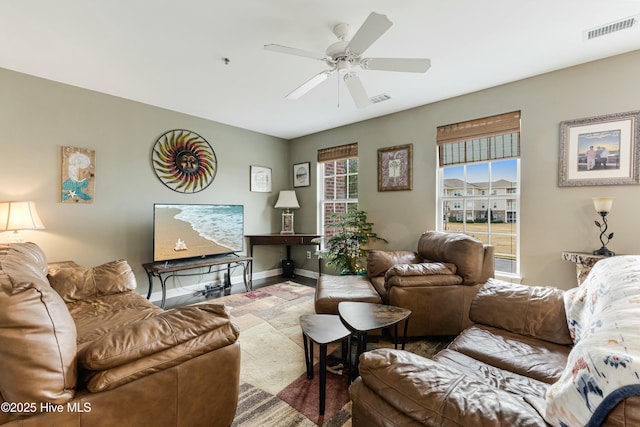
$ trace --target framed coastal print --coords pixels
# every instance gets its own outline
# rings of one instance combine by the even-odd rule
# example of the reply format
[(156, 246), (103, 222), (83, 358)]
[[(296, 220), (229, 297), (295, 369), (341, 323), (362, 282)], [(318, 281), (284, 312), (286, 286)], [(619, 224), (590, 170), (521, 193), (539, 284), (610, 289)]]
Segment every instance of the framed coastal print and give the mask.
[(310, 186), (310, 162), (303, 162), (305, 163), (294, 164), (293, 169), (293, 187), (301, 187)]
[(561, 160), (559, 174), (559, 186), (585, 186), (631, 184), (640, 184), (638, 170), (640, 151), (638, 147), (639, 136), (638, 132), (639, 126), (640, 111), (635, 111), (560, 122), (561, 136)]
[(272, 174), (271, 168), (267, 167), (250, 165), (250, 192), (272, 192)]
[(95, 192), (94, 193), (95, 181), (95, 150), (74, 147), (62, 146), (62, 153), (61, 190), (61, 203), (77, 203), (90, 204), (94, 202)]
[(412, 144), (408, 144), (378, 149), (378, 191), (391, 191), (412, 190)]

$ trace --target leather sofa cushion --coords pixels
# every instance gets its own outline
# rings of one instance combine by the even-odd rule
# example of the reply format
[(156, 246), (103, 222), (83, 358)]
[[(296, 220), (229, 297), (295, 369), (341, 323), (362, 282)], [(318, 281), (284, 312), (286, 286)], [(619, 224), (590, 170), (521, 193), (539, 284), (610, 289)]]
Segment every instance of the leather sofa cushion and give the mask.
[(112, 331), (140, 320), (157, 316), (164, 311), (136, 292), (125, 292), (121, 293), (68, 303), (67, 307), (76, 325), (78, 350)]
[(418, 244), (418, 255), (424, 260), (454, 263), (457, 267), (457, 274), (461, 276), (465, 285), (473, 285), (479, 282), (482, 275), (484, 256), (484, 246), (481, 241), (463, 234), (434, 231), (427, 231), (421, 235)]
[[(88, 345), (78, 354), (79, 362), (84, 368), (91, 370), (102, 370), (122, 365), (162, 351), (195, 338), (205, 333), (230, 324), (229, 313), (223, 304), (208, 303), (198, 305), (181, 307), (162, 313), (155, 317), (141, 320), (113, 331), (107, 334)], [(233, 342), (239, 333), (235, 330)]]
[(117, 260), (94, 267), (76, 267), (62, 268), (51, 272), (48, 277), (52, 287), (60, 294), (65, 302), (72, 302), (100, 296), (107, 295), (134, 290), (136, 286), (135, 276), (126, 260)]
[(38, 246), (32, 243), (0, 245), (0, 361), (0, 391), (5, 400), (13, 402), (36, 403), (40, 402), (65, 403), (73, 397), (77, 380), (76, 361), (76, 330), (75, 325), (62, 299), (50, 286), (46, 278), (47, 265), (46, 258)]
[[(386, 349), (379, 349), (364, 353), (361, 357), (359, 366), (361, 381), (351, 386), (352, 399), (358, 393), (358, 405), (370, 404), (373, 411), (377, 411), (376, 402), (383, 400), (396, 410), (411, 418), (415, 422), (430, 426), (545, 426), (546, 424), (540, 415), (520, 397), (489, 385), (456, 369), (405, 351)], [(360, 400), (361, 394), (358, 389), (364, 384), (378, 396), (367, 403)]]
[(552, 288), (514, 284), (490, 278), (487, 283), (479, 290), (471, 304), (470, 313), (470, 319), (477, 323), (503, 329), (523, 335), (552, 342), (558, 344), (569, 345), (573, 344), (567, 324), (562, 290)]
[(463, 372), (467, 375), (472, 376), (494, 387), (522, 396), (534, 397), (543, 399), (550, 385), (532, 378), (495, 367), (461, 353), (448, 349), (444, 349), (436, 354), (432, 359), (438, 362), (457, 369)]
[(387, 270), (397, 264), (411, 264), (421, 262), (416, 252), (403, 251), (369, 250), (367, 254), (367, 276), (370, 277), (384, 276)]
[(559, 379), (567, 364), (570, 347), (528, 337), (515, 333), (488, 326), (476, 324), (468, 328), (455, 338), (448, 348), (488, 364), (520, 375), (527, 376), (548, 384), (552, 384)]

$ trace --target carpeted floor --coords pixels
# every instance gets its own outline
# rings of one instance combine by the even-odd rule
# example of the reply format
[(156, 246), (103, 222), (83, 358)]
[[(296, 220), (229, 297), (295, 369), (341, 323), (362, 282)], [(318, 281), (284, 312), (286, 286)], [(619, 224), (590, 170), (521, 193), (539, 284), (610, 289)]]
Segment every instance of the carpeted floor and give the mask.
[[(347, 375), (327, 374), (326, 403), (325, 415), (321, 417), (318, 413), (319, 379), (316, 359), (314, 380), (307, 379), (301, 330), (298, 321), (300, 315), (314, 313), (314, 288), (290, 282), (286, 282), (243, 293), (215, 299), (231, 308), (231, 314), (235, 323), (240, 327), (241, 361), (241, 388), (237, 413), (233, 426), (328, 426), (351, 426)], [(415, 340), (408, 343), (407, 350), (429, 357), (448, 344), (438, 341)], [(389, 347), (393, 345), (389, 340), (383, 338), (372, 343), (370, 347)], [(328, 347), (330, 351), (335, 350), (339, 353), (338, 345)], [(319, 355), (316, 347), (315, 356)]]

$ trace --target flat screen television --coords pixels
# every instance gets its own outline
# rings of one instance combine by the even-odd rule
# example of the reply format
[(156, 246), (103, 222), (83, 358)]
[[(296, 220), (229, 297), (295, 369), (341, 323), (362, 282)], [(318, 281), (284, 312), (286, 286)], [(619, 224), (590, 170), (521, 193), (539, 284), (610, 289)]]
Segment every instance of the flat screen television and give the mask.
[(244, 244), (244, 205), (212, 204), (154, 204), (153, 235), (154, 233), (153, 250), (154, 261), (166, 261), (189, 258), (228, 254), (242, 251)]

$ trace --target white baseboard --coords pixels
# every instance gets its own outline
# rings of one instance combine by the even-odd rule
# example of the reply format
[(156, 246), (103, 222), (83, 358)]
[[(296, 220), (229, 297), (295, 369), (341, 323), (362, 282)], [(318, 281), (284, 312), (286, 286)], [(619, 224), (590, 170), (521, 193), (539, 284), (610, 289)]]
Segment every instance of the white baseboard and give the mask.
[[(199, 284), (195, 284), (177, 288), (168, 288), (166, 291), (166, 299), (188, 295), (204, 290), (204, 283)], [(265, 271), (259, 272), (253, 274), (253, 280), (265, 279), (276, 276), (280, 276), (282, 273), (282, 269), (274, 269)], [(244, 282), (242, 276), (231, 276), (232, 294), (236, 287), (240, 287), (243, 292), (244, 290)], [(311, 271), (300, 269), (295, 269), (294, 272), (297, 275), (309, 278), (317, 278), (319, 273)], [(162, 298), (162, 292), (160, 288), (158, 290), (152, 293), (150, 299), (151, 302), (160, 302)], [(154, 281), (154, 290), (160, 287), (158, 281)]]

